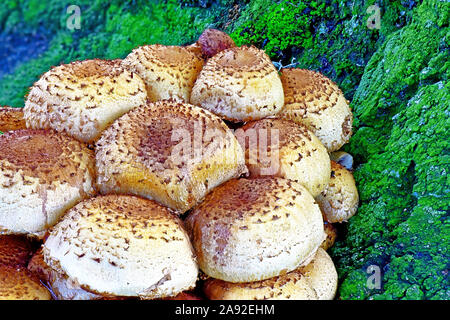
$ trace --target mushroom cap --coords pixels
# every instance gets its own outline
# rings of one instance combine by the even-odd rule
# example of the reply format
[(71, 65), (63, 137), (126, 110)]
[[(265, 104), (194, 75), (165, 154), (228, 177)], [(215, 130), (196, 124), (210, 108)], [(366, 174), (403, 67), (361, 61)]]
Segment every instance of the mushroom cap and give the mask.
[(337, 85), (328, 78), (317, 72), (302, 69), (290, 68), (286, 68), (281, 70), (281, 80), (283, 84), (285, 99), (285, 104), (282, 110), (279, 114), (280, 118), (291, 120), (304, 125), (318, 137), (326, 147), (329, 152), (335, 151), (348, 142), (352, 134), (352, 112), (345, 97)]
[(331, 259), (323, 249), (319, 248), (316, 253), (313, 259), (307, 266), (298, 268), (291, 272), (286, 273), (276, 277), (260, 281), (243, 283), (233, 283), (211, 278), (206, 281), (203, 288), (204, 292), (208, 299), (215, 300), (310, 300), (329, 300), (333, 299), (337, 288), (337, 272)]
[(242, 179), (233, 179), (215, 189), (190, 213), (185, 222), (198, 258), (199, 267), (208, 276), (230, 282), (247, 282), (267, 279), (293, 270), (300, 265), (308, 263), (325, 237), (321, 212), (313, 198), (303, 186), (290, 180), (277, 177)]
[(325, 250), (327, 250), (333, 246), (336, 240), (337, 236), (337, 231), (336, 227), (332, 224), (326, 221), (324, 223), (324, 229), (326, 236), (326, 238), (321, 245), (321, 248)]
[(245, 152), (246, 164), (252, 177), (272, 175), (278, 176), (292, 180), (301, 184), (306, 187), (313, 196), (317, 196), (320, 192), (324, 190), (330, 179), (330, 159), (326, 149), (316, 136), (303, 126), (290, 121), (279, 119), (264, 119), (255, 121), (246, 124), (235, 132), (237, 138)]
[(7, 265), (14, 267), (26, 267), (33, 253), (33, 245), (31, 241), (25, 237), (21, 236), (13, 235), (0, 235), (0, 264)]
[(67, 209), (71, 207), (81, 200), (95, 194), (95, 164), (94, 152), (88, 148), (82, 143), (68, 136), (47, 130), (22, 129), (24, 130), (10, 131), (0, 136), (0, 234), (30, 234), (41, 237), (50, 226), (54, 225)]
[(216, 29), (205, 29), (199, 38), (197, 42), (199, 45), (203, 54), (207, 59), (222, 51), (231, 48), (236, 47), (235, 43), (231, 37), (226, 33)]
[(0, 132), (4, 132), (12, 130), (25, 129), (26, 127), (23, 110), (22, 108), (15, 108), (4, 106), (0, 106)]
[(284, 102), (283, 88), (277, 71), (264, 51), (253, 47), (242, 46), (227, 49), (218, 53), (208, 60), (199, 75), (192, 90), (190, 102), (214, 113), (225, 119), (236, 122), (243, 121), (255, 120), (274, 115), (280, 111)]
[(232, 132), (221, 119), (204, 109), (191, 105), (174, 101), (164, 100), (149, 104), (131, 111), (116, 121), (106, 130), (96, 145), (96, 151), (98, 182), (102, 193), (119, 193), (134, 194), (155, 200), (179, 213), (183, 213), (199, 202), (211, 190), (218, 185), (247, 172), (243, 151)]
[(137, 296), (143, 298), (160, 298), (174, 295), (194, 287), (197, 279), (198, 269), (189, 239), (182, 226), (182, 222), (166, 208), (153, 201), (134, 196), (118, 195), (107, 195), (85, 200), (69, 210), (65, 218), (53, 228), (43, 246), (44, 262), (60, 274), (65, 276), (85, 290), (94, 293), (111, 296)]
[(200, 56), (190, 48), (178, 46), (168, 46), (157, 44), (140, 46), (135, 49), (122, 61), (122, 65), (140, 75), (145, 82), (147, 90), (148, 99), (152, 102), (160, 100), (172, 98), (186, 102), (189, 102), (192, 88), (197, 77), (203, 66), (203, 60)]
[(331, 160), (331, 177), (328, 185), (316, 198), (316, 200), (322, 210), (325, 220), (331, 223), (347, 221), (350, 218), (356, 213), (359, 202), (359, 197), (354, 178), (352, 173), (344, 167)]
[(25, 268), (16, 268), (9, 266), (0, 264), (0, 300), (51, 300), (51, 294), (40, 282), (38, 278), (33, 275)]
[(81, 141), (91, 143), (97, 139), (103, 130), (111, 124), (114, 120), (133, 108), (144, 103), (146, 99), (145, 85), (142, 79), (134, 73), (123, 68), (117, 60), (111, 61), (95, 59), (93, 60), (78, 61), (54, 67), (43, 75), (32, 87), (25, 104), (24, 111), (27, 126), (36, 129), (53, 129), (59, 132), (64, 132)]

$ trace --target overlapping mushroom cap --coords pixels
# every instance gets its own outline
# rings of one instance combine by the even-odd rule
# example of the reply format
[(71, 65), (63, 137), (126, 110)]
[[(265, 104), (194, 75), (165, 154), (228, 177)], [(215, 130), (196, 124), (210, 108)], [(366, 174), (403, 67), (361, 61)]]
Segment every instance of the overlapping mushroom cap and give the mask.
[(203, 66), (203, 59), (190, 48), (178, 46), (167, 46), (156, 44), (139, 47), (135, 49), (122, 61), (122, 65), (140, 75), (145, 82), (147, 90), (148, 97), (151, 102), (166, 99), (177, 99), (185, 102), (189, 102), (192, 88), (197, 77)]
[(307, 264), (324, 239), (323, 221), (319, 207), (306, 189), (298, 183), (278, 177), (251, 179), (233, 179), (215, 189), (190, 213), (185, 222), (193, 243), (200, 269), (208, 276), (230, 282), (245, 282), (263, 280), (291, 271), (303, 264)]
[(214, 113), (225, 119), (236, 122), (254, 120), (275, 115), (281, 110), (284, 100), (283, 88), (277, 71), (269, 58), (263, 51), (254, 47), (241, 46), (221, 51), (208, 60), (197, 79), (192, 90), (190, 102)]
[(22, 129), (24, 130), (10, 131), (0, 136), (0, 234), (32, 234), (40, 236), (61, 217), (66, 210), (81, 200), (95, 194), (95, 174), (94, 153), (82, 143), (63, 134), (58, 134), (54, 131), (44, 130)]
[(3, 132), (14, 130), (25, 129), (26, 127), (23, 110), (22, 108), (13, 108), (4, 106), (4, 107), (0, 106), (0, 131)]
[(155, 200), (181, 213), (185, 212), (199, 202), (211, 190), (220, 184), (247, 172), (243, 151), (233, 134), (221, 119), (205, 110), (192, 105), (166, 100), (146, 105), (131, 111), (116, 121), (103, 134), (96, 146), (96, 161), (98, 177), (98, 184), (102, 192), (131, 193)]
[(51, 293), (40, 283), (39, 279), (26, 269), (24, 268), (17, 268), (0, 264), (0, 300), (51, 300)]
[(137, 296), (143, 298), (160, 298), (174, 295), (194, 287), (198, 271), (191, 245), (180, 220), (166, 208), (153, 201), (133, 196), (119, 195), (109, 195), (94, 198), (81, 202), (70, 210), (62, 221), (53, 228), (43, 247), (44, 261), (60, 274), (66, 276), (83, 288), (93, 293), (110, 296)]
[(342, 92), (335, 83), (321, 74), (310, 70), (290, 68), (286, 68), (281, 70), (281, 80), (283, 84), (285, 99), (285, 104), (282, 110), (279, 114), (280, 118), (291, 120), (304, 125), (317, 136), (327, 149), (330, 152), (340, 149), (344, 144), (348, 142), (352, 133), (352, 113), (347, 101)]
[(318, 138), (303, 126), (290, 121), (278, 119), (263, 119), (257, 121), (249, 122), (235, 132), (237, 138), (245, 152), (246, 158), (246, 163), (249, 169), (251, 176), (264, 176), (271, 175), (283, 177), (299, 183), (306, 187), (313, 196), (317, 196), (326, 186), (330, 178), (330, 160), (327, 152), (325, 148)]
[(100, 136), (101, 132), (117, 118), (133, 108), (143, 104), (146, 99), (145, 85), (142, 79), (134, 73), (127, 70), (120, 65), (120, 61), (110, 61), (95, 59), (75, 62), (55, 67), (41, 76), (39, 80), (33, 85), (25, 103), (24, 112), (27, 126), (36, 129), (53, 129), (59, 132), (64, 132), (80, 141), (92, 143)]

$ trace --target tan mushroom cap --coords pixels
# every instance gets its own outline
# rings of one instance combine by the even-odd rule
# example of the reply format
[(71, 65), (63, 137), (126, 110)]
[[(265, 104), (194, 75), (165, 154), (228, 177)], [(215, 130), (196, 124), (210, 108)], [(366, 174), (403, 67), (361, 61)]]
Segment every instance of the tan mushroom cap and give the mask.
[(276, 277), (261, 281), (242, 283), (233, 283), (211, 278), (206, 281), (203, 288), (204, 292), (208, 299), (215, 300), (333, 300), (337, 287), (337, 274), (332, 260), (324, 250), (319, 248), (313, 260), (306, 266)]
[(155, 200), (179, 213), (183, 213), (199, 202), (211, 190), (225, 181), (247, 173), (243, 151), (232, 132), (221, 119), (206, 110), (188, 104), (165, 100), (154, 103), (150, 103), (140, 108), (131, 111), (119, 119), (109, 128), (104, 133), (96, 146), (98, 182), (102, 193), (119, 193), (134, 194)]
[(319, 207), (306, 189), (301, 185), (286, 179), (276, 177), (251, 179), (233, 179), (213, 190), (198, 207), (194, 208), (185, 221), (189, 233), (197, 256), (200, 269), (208, 276), (230, 282), (247, 282), (267, 279), (293, 270), (300, 265), (308, 263), (324, 239), (323, 222)]
[(26, 267), (33, 253), (33, 245), (31, 241), (24, 236), (8, 235), (0, 235), (0, 264), (6, 265), (14, 267)]
[(242, 46), (227, 49), (218, 53), (208, 60), (197, 79), (193, 88), (190, 102), (214, 113), (225, 119), (236, 122), (255, 120), (274, 115), (280, 111), (284, 102), (283, 88), (277, 71), (264, 51), (253, 47)]
[(90, 199), (80, 203), (69, 211), (63, 220), (54, 227), (43, 246), (44, 262), (60, 274), (65, 275), (72, 281), (89, 292), (112, 296), (133, 296), (148, 299), (172, 296), (194, 287), (197, 279), (198, 271), (193, 251), (187, 235), (182, 226), (182, 222), (166, 208), (153, 201), (133, 196), (117, 195), (108, 195)]
[(95, 59), (75, 62), (54, 67), (43, 75), (32, 87), (25, 104), (24, 112), (26, 121), (28, 127), (38, 129), (53, 129), (59, 132), (64, 132), (81, 141), (91, 143), (97, 139), (103, 130), (111, 124), (114, 120), (133, 108), (143, 104), (146, 99), (145, 85), (142, 79), (134, 73), (122, 68), (119, 60), (110, 61)]
[(231, 48), (236, 47), (236, 46), (232, 38), (226, 33), (216, 29), (205, 29), (199, 38), (197, 42), (199, 45), (203, 54), (207, 58), (209, 58), (224, 50)]
[(135, 49), (122, 61), (122, 65), (140, 75), (145, 82), (147, 90), (148, 97), (151, 102), (171, 98), (187, 102), (189, 102), (192, 88), (197, 77), (203, 66), (203, 59), (195, 52), (190, 48), (178, 46), (168, 46), (156, 44), (139, 47)]
[(336, 227), (332, 224), (326, 221), (324, 223), (324, 229), (326, 236), (326, 238), (321, 245), (321, 248), (325, 250), (327, 250), (333, 246), (336, 240), (337, 236), (337, 231)]
[(242, 128), (237, 130), (235, 134), (245, 153), (247, 166), (251, 176), (264, 176), (271, 175), (278, 176), (292, 180), (301, 184), (306, 187), (313, 196), (317, 196), (325, 188), (329, 181), (330, 177), (330, 159), (326, 149), (316, 136), (303, 126), (290, 121), (279, 119), (262, 119), (245, 124)]
[(331, 178), (329, 183), (322, 193), (317, 196), (316, 200), (320, 207), (326, 220), (331, 223), (347, 221), (350, 218), (356, 213), (359, 202), (359, 197), (354, 178), (352, 173), (342, 166), (331, 160)]
[(352, 134), (352, 112), (345, 97), (337, 85), (328, 78), (317, 72), (309, 70), (290, 68), (286, 68), (281, 70), (281, 79), (283, 86), (285, 97), (285, 105), (279, 115), (279, 117), (297, 122), (304, 125), (316, 135), (325, 146), (329, 152), (337, 150), (343, 145), (348, 142)]
[(54, 225), (67, 209), (71, 207), (81, 200), (95, 194), (95, 164), (94, 152), (78, 141), (65, 135), (48, 130), (22, 129), (24, 130), (10, 131), (0, 136), (0, 234), (30, 234), (41, 237), (50, 226)]
[(0, 264), (0, 300), (51, 300), (51, 294), (40, 282), (38, 278), (33, 275), (25, 268), (16, 268)]
[(13, 130), (25, 129), (26, 127), (23, 110), (22, 108), (11, 108), (13, 107), (0, 106), (0, 132), (4, 132), (8, 131)]

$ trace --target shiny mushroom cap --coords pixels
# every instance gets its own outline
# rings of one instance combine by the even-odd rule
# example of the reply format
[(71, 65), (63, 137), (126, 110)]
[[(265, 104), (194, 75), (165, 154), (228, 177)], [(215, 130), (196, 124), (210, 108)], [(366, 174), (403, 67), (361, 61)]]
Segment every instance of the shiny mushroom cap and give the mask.
[(277, 71), (269, 58), (263, 51), (253, 47), (242, 46), (227, 49), (218, 53), (208, 60), (196, 81), (192, 91), (190, 102), (214, 113), (227, 120), (236, 122), (243, 121), (255, 120), (274, 115), (280, 111), (284, 102), (283, 88)]
[(299, 183), (306, 187), (313, 196), (317, 196), (325, 188), (329, 181), (330, 177), (330, 159), (326, 149), (316, 136), (303, 126), (290, 121), (278, 119), (262, 119), (245, 124), (242, 128), (238, 129), (235, 134), (245, 153), (247, 165), (251, 176), (261, 176), (274, 175), (289, 179)]
[(329, 152), (335, 151), (348, 142), (352, 134), (352, 112), (345, 97), (337, 85), (328, 78), (317, 72), (309, 70), (290, 68), (286, 68), (281, 71), (281, 79), (283, 86), (285, 97), (285, 105), (279, 115), (279, 117), (297, 122), (306, 126), (309, 130), (313, 132), (325, 146)]
[(92, 143), (98, 138), (103, 130), (111, 124), (114, 120), (133, 108), (143, 104), (146, 99), (145, 85), (142, 79), (134, 73), (127, 70), (120, 66), (120, 61), (110, 61), (96, 59), (92, 60), (78, 61), (54, 67), (43, 75), (32, 87), (25, 104), (24, 111), (27, 126), (36, 129), (53, 129), (59, 132), (63, 132), (83, 142)]
[(41, 237), (50, 226), (54, 225), (67, 209), (83, 199), (95, 195), (95, 163), (94, 152), (88, 148), (82, 143), (66, 135), (47, 130), (23, 129), (25, 130), (10, 131), (0, 136), (0, 234), (30, 234)]
[(191, 245), (180, 220), (166, 208), (153, 201), (133, 196), (117, 195), (109, 195), (89, 199), (80, 203), (70, 210), (62, 221), (55, 226), (43, 246), (44, 260), (51, 268), (90, 292), (110, 296), (134, 296), (146, 299), (161, 298), (168, 296), (174, 296), (183, 291), (193, 288), (197, 279), (198, 271)]
[(205, 110), (195, 106), (174, 101), (165, 100), (154, 103), (150, 103), (140, 108), (133, 110), (114, 122), (112, 126), (104, 132), (96, 147), (98, 182), (102, 193), (123, 193), (134, 194), (155, 200), (182, 214), (199, 202), (210, 190), (224, 182), (247, 172), (243, 151), (232, 132), (220, 118)]
[(26, 127), (23, 110), (22, 108), (11, 108), (13, 107), (0, 106), (0, 132), (4, 132), (8, 131), (13, 130), (25, 129)]
[(187, 102), (189, 102), (192, 88), (197, 77), (203, 66), (203, 59), (195, 52), (190, 48), (178, 46), (168, 46), (156, 44), (139, 47), (135, 49), (122, 61), (122, 65), (140, 75), (145, 82), (147, 90), (148, 98), (151, 102), (171, 98)]
[(236, 47), (236, 46), (232, 38), (226, 33), (216, 29), (206, 29), (200, 36), (197, 42), (199, 45), (203, 54), (207, 58), (209, 58), (224, 50), (231, 48)]
[(200, 205), (193, 209), (185, 222), (198, 258), (199, 267), (208, 276), (230, 282), (247, 282), (267, 279), (293, 270), (300, 265), (308, 263), (324, 239), (323, 222), (319, 207), (306, 189), (298, 183), (282, 178), (272, 177), (252, 179), (237, 179), (231, 180), (213, 190)]
[(16, 268), (0, 264), (0, 300), (51, 300), (51, 294), (40, 282), (38, 278), (33, 275), (25, 268)]
[(352, 173), (344, 167), (331, 160), (331, 178), (327, 187), (315, 198), (320, 207), (326, 220), (331, 223), (347, 221), (349, 219), (356, 213), (359, 202), (359, 197), (354, 178)]

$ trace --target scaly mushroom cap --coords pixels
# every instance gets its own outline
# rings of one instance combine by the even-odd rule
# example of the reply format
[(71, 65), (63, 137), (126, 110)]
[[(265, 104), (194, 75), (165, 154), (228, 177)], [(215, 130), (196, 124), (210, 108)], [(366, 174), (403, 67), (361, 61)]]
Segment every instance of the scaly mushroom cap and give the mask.
[(336, 227), (332, 224), (326, 221), (324, 223), (324, 230), (326, 234), (326, 238), (321, 245), (321, 248), (325, 250), (327, 250), (333, 246), (336, 240), (337, 236), (337, 231)]
[(146, 99), (145, 85), (142, 79), (134, 73), (122, 68), (119, 60), (109, 61), (96, 59), (75, 62), (58, 66), (45, 73), (32, 87), (25, 104), (24, 112), (27, 126), (36, 129), (53, 129), (59, 132), (65, 132), (71, 136), (83, 142), (91, 143), (99, 137), (102, 131), (116, 119), (133, 108), (143, 104)]
[(122, 65), (140, 75), (144, 80), (146, 85), (148, 97), (151, 102), (171, 98), (187, 102), (189, 102), (192, 88), (199, 73), (203, 66), (203, 59), (192, 50), (186, 47), (176, 46), (166, 46), (158, 44), (153, 44), (139, 47), (135, 49), (122, 61)]
[(0, 300), (51, 300), (51, 294), (40, 282), (38, 278), (33, 275), (25, 268), (16, 268), (4, 265), (0, 265)]
[(95, 174), (94, 153), (82, 143), (65, 135), (47, 130), (22, 129), (24, 130), (10, 131), (0, 136), (0, 234), (31, 234), (41, 237), (49, 227), (54, 225), (67, 209), (71, 207), (81, 200), (94, 195)]
[(201, 72), (192, 90), (191, 103), (202, 107), (216, 114), (225, 119), (236, 122), (254, 120), (277, 114), (282, 108), (284, 101), (283, 88), (277, 71), (269, 58), (263, 51), (253, 47), (242, 46), (228, 49), (218, 53), (208, 60)]
[(249, 122), (240, 129), (235, 132), (237, 138), (245, 152), (246, 160), (246, 164), (250, 172), (251, 176), (264, 176), (271, 175), (278, 176), (292, 180), (301, 184), (306, 187), (313, 196), (317, 196), (325, 188), (329, 181), (330, 177), (330, 160), (326, 149), (316, 136), (303, 126), (290, 121), (278, 119), (263, 119), (257, 121)]
[(43, 247), (44, 260), (50, 267), (92, 293), (114, 296), (136, 296), (147, 299), (174, 296), (183, 291), (194, 287), (197, 279), (198, 270), (192, 248), (187, 235), (182, 226), (182, 222), (166, 208), (153, 201), (133, 196), (109, 195), (90, 199), (80, 203), (70, 210), (62, 221), (53, 228)]
[(208, 299), (215, 300), (329, 300), (333, 299), (337, 286), (337, 274), (333, 263), (331, 259), (325, 251), (319, 248), (314, 258), (306, 267), (302, 267), (290, 272), (276, 277), (261, 281), (242, 283), (233, 283), (211, 278), (206, 281), (203, 290)]
[(182, 214), (199, 202), (211, 190), (220, 184), (247, 172), (243, 151), (231, 131), (220, 118), (201, 108), (192, 105), (165, 100), (154, 103), (150, 103), (140, 108), (131, 111), (116, 121), (104, 133), (96, 146), (98, 183), (103, 193), (122, 193), (135, 194), (157, 201)]
[(359, 202), (359, 197), (354, 178), (352, 173), (344, 167), (331, 160), (331, 178), (327, 187), (315, 198), (320, 207), (326, 220), (331, 223), (347, 221), (350, 218), (356, 213)]
[(26, 237), (13, 235), (0, 235), (0, 264), (7, 265), (14, 267), (26, 267), (33, 253), (33, 246), (30, 240), (29, 241)]
[(325, 237), (321, 212), (313, 198), (303, 186), (287, 179), (272, 177), (266, 178), (231, 180), (213, 190), (198, 207), (194, 208), (185, 221), (197, 255), (200, 269), (210, 277), (231, 282), (247, 282), (267, 279), (293, 270), (300, 265), (308, 263)]
[(317, 72), (302, 69), (286, 68), (281, 71), (281, 80), (283, 84), (285, 99), (285, 105), (279, 115), (280, 118), (291, 120), (304, 125), (318, 137), (326, 147), (329, 152), (335, 151), (348, 142), (352, 134), (352, 112), (345, 97), (337, 85), (328, 78)]
[(4, 107), (0, 106), (0, 132), (4, 132), (8, 131), (13, 130), (25, 129), (26, 127), (23, 110), (22, 108), (13, 108), (4, 106)]
[(231, 48), (236, 47), (236, 46), (232, 38), (226, 33), (216, 29), (205, 29), (198, 39), (198, 43), (204, 56), (207, 58), (209, 58), (224, 50)]

